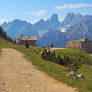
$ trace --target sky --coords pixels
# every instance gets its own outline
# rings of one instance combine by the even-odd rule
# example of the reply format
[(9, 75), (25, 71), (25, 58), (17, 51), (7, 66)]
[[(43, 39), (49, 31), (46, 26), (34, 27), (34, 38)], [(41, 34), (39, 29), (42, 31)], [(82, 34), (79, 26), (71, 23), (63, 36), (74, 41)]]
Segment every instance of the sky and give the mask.
[(34, 23), (37, 21), (41, 20), (39, 19), (43, 19), (45, 20), (51, 17), (52, 14), (57, 13), (59, 17), (59, 20), (62, 21), (67, 14), (67, 13), (72, 12), (77, 13), (81, 13), (83, 15), (92, 15), (92, 0), (0, 0), (0, 24), (4, 22), (5, 21), (11, 21), (15, 19), (26, 20), (27, 22)]

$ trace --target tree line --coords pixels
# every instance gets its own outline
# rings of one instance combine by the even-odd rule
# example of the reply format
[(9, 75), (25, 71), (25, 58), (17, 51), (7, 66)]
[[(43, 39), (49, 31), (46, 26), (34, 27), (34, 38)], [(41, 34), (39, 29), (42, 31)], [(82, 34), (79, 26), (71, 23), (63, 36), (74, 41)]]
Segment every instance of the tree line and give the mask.
[(51, 52), (50, 50), (45, 49), (42, 53), (41, 55), (42, 59), (52, 62), (62, 65), (66, 67), (68, 67), (69, 70), (77, 71), (77, 69), (81, 67), (81, 63), (79, 59), (76, 57), (65, 55), (58, 54), (57, 56), (55, 52)]
[(6, 40), (10, 40), (8, 41), (15, 42), (11, 39), (13, 38), (10, 38), (7, 34), (2, 28), (1, 26), (0, 29), (0, 37), (5, 39)]

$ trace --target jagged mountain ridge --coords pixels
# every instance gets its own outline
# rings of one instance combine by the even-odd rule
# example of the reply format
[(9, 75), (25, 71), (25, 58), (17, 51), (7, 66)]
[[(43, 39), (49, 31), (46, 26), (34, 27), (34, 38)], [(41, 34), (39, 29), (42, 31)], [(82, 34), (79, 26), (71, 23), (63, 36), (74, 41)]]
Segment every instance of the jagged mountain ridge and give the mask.
[(32, 35), (32, 36), (36, 35), (38, 37), (42, 36), (43, 34), (49, 31), (49, 29), (53, 29), (59, 26), (57, 25), (60, 25), (60, 21), (59, 23), (57, 14), (53, 14), (51, 18), (46, 21), (42, 19), (38, 22), (32, 25), (31, 23), (27, 23), (26, 21), (23, 21), (16, 19), (11, 22), (6, 23), (5, 21), (1, 26), (3, 27), (3, 28), (7, 33), (7, 34), (15, 40), (16, 40), (18, 35)]
[(36, 23), (34, 24), (28, 23), (25, 21), (23, 21), (16, 19), (14, 21), (7, 23), (6, 22), (1, 25), (3, 28), (7, 33), (7, 34), (15, 40), (16, 40), (18, 35), (26, 35), (37, 36), (38, 38), (37, 45), (44, 46), (48, 46), (52, 43), (54, 43), (55, 47), (65, 47), (67, 41), (72, 40), (79, 39), (81, 34), (84, 37), (86, 37), (92, 40), (92, 29), (91, 31), (92, 27), (92, 17), (91, 15), (87, 15), (83, 16), (80, 14), (68, 13), (64, 20), (61, 23), (58, 19), (58, 15), (57, 14), (53, 14), (50, 19), (49, 19), (46, 21), (42, 19)]

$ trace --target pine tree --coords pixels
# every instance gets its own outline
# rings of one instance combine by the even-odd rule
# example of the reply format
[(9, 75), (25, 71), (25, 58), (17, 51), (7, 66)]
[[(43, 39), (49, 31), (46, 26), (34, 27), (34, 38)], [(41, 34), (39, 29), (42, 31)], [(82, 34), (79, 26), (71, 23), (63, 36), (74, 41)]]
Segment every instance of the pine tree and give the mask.
[(43, 51), (41, 55), (42, 58), (45, 59), (45, 51)]
[(51, 57), (53, 62), (57, 63), (56, 62), (56, 56), (55, 52), (53, 52)]
[(52, 49), (54, 46), (54, 44), (52, 42), (51, 45)]
[(0, 27), (0, 37), (5, 39), (6, 40), (13, 42), (15, 42), (11, 39), (13, 38), (11, 38), (8, 36), (7, 36), (6, 32), (3, 31), (2, 27)]
[(60, 54), (58, 54), (57, 59), (57, 63), (60, 64), (61, 64), (62, 60)]
[(52, 55), (51, 51), (49, 50), (51, 49), (47, 50), (47, 59), (48, 61), (52, 61), (51, 57)]
[(69, 56), (64, 56), (64, 65), (66, 66), (70, 64), (70, 60)]
[(25, 43), (25, 47), (28, 48), (29, 48), (29, 44), (27, 40)]
[(7, 39), (7, 35), (6, 32), (3, 31), (2, 27), (0, 27), (0, 37)]
[(75, 59), (73, 64), (72, 68), (75, 72), (80, 68), (82, 64), (77, 60), (79, 59)]

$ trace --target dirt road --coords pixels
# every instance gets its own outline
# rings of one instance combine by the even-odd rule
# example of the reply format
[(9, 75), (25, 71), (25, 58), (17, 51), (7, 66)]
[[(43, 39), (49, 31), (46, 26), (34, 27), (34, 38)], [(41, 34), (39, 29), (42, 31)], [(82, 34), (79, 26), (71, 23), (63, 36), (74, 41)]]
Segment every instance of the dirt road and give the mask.
[(65, 49), (67, 48), (52, 48), (50, 49), (51, 51), (56, 50), (60, 50)]
[(43, 72), (37, 69), (29, 62), (25, 59), (21, 53), (13, 49), (2, 49), (2, 52), (0, 56), (0, 92), (78, 92), (73, 88), (68, 86), (58, 81), (51, 77), (50, 77)]

